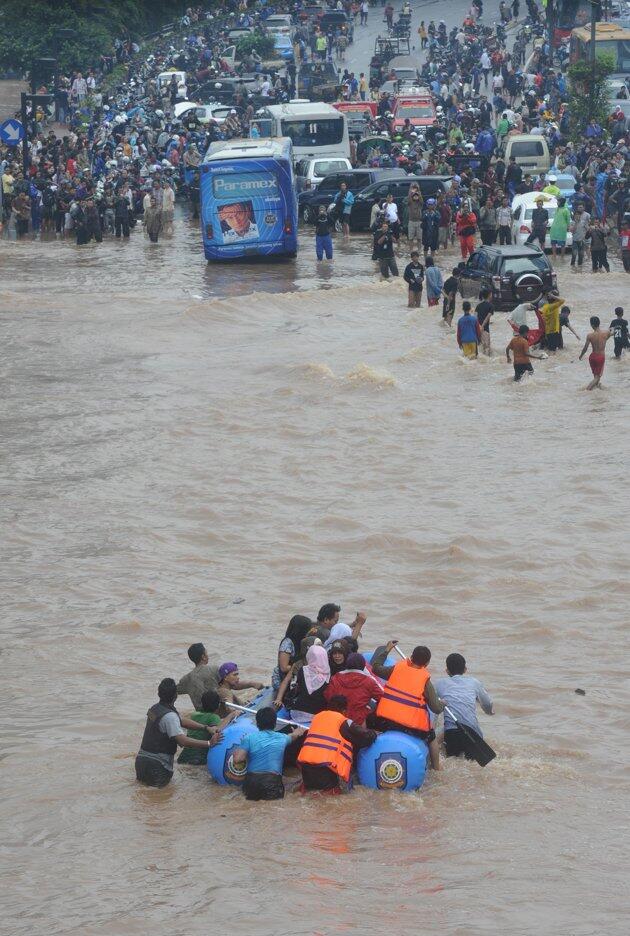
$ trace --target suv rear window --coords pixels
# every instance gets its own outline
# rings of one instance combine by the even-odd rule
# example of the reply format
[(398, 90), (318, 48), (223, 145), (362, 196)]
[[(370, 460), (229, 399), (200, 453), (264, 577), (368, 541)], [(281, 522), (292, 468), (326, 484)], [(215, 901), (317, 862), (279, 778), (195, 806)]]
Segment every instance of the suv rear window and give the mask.
[(541, 141), (531, 140), (533, 141), (514, 142), (511, 146), (510, 155), (518, 158), (542, 156), (544, 153), (543, 145)]
[(516, 257), (507, 257), (503, 259), (503, 263), (501, 267), (501, 275), (519, 275), (532, 272), (539, 273), (546, 273), (550, 269), (548, 261), (544, 255), (538, 256)]

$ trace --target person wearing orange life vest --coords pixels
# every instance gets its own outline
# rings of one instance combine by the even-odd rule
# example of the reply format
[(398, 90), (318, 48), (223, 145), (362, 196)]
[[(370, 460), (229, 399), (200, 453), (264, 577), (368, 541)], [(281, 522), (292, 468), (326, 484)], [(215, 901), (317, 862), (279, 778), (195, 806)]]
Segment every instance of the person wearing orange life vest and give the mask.
[(346, 715), (347, 699), (343, 696), (334, 696), (329, 700), (327, 709), (315, 715), (306, 735), (297, 760), (302, 772), (303, 790), (336, 793), (342, 792), (341, 781), (345, 784), (349, 783), (353, 760), (354, 748), (368, 747), (376, 738), (376, 731), (357, 726)]
[(427, 666), (431, 658), (431, 651), (426, 646), (417, 646), (409, 659), (402, 659), (392, 667), (383, 664), (398, 641), (391, 641), (384, 647), (379, 647), (373, 655), (371, 663), (374, 674), (387, 680), (374, 717), (368, 722), (379, 730), (399, 730), (421, 739), (428, 744), (432, 769), (439, 770), (439, 747), (431, 724), (430, 711), (437, 714), (443, 711), (444, 706), (431, 682)]

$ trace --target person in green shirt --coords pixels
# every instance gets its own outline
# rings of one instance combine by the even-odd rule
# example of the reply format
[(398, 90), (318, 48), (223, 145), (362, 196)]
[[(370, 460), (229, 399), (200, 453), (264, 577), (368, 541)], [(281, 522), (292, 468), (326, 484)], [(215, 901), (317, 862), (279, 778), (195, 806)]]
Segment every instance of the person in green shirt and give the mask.
[(503, 114), (496, 126), (496, 134), (498, 146), (501, 147), (504, 139), (510, 131), (511, 125), (506, 113)]
[(560, 248), (560, 255), (564, 256), (566, 246), (567, 234), (571, 220), (570, 210), (566, 205), (566, 198), (561, 196), (557, 200), (557, 206), (550, 230), (550, 238), (552, 249), (552, 257), (556, 258), (556, 251)]
[[(222, 720), (217, 713), (222, 701), (218, 693), (213, 690), (208, 690), (202, 694), (200, 710), (193, 713), (190, 717), (195, 722), (208, 726), (219, 726), (219, 730), (225, 728), (240, 712), (235, 710)], [(178, 758), (178, 763), (205, 765), (207, 761), (207, 751), (202, 749), (184, 747)], [(208, 736), (207, 732), (202, 729), (188, 729), (187, 736), (198, 740), (207, 740)]]

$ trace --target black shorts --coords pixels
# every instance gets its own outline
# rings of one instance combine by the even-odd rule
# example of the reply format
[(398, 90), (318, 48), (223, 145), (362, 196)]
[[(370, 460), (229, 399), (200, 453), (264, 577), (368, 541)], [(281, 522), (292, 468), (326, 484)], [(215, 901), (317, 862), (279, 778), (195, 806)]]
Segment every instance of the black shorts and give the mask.
[(172, 780), (173, 772), (168, 770), (161, 764), (152, 758), (145, 757), (141, 755), (137, 755), (135, 762), (135, 768), (137, 780), (146, 785), (154, 787), (164, 787)]
[(626, 341), (622, 338), (620, 339), (614, 339), (614, 356), (617, 358), (621, 357), (623, 351), (627, 346)]
[[(444, 736), (444, 740), (447, 757), (458, 756), (463, 754), (466, 759), (471, 760), (475, 759), (475, 747), (461, 729), (457, 727), (445, 731)], [(476, 739), (481, 740), (481, 736), (471, 728), (467, 727), (467, 731)]]
[(260, 772), (258, 773), (247, 773), (243, 786), (243, 791), (247, 799), (255, 801), (268, 800), (275, 800), (284, 798), (285, 790), (282, 778), (279, 774), (268, 772)]
[(514, 363), (514, 380), (519, 381), (525, 372), (529, 372), (533, 373), (533, 368), (531, 363), (522, 364), (518, 364)]

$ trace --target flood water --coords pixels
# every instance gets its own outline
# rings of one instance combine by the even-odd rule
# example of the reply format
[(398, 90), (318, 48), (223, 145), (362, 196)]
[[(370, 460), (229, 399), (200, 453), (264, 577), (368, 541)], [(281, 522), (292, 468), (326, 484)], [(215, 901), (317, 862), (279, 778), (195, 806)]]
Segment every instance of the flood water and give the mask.
[[(3, 931), (16, 936), (193, 936), (224, 931), (236, 936), (442, 933), (446, 936), (621, 936), (627, 932), (628, 741), (628, 557), (627, 486), (630, 360), (608, 361), (601, 391), (582, 392), (591, 373), (570, 333), (563, 352), (537, 365), (534, 377), (515, 386), (503, 353), (509, 330), (502, 314), (493, 329), (494, 357), (465, 363), (436, 309), (407, 310), (402, 284), (378, 284), (364, 238), (337, 239), (334, 271), (317, 271), (308, 232), (297, 262), (258, 266), (206, 266), (197, 227), (179, 218), (174, 239), (152, 247), (135, 231), (130, 243), (0, 242), (3, 454), (2, 780)], [(483, 771), (475, 764), (446, 762), (417, 795), (398, 795), (357, 789), (351, 797), (324, 799), (288, 795), (283, 803), (247, 804), (239, 793), (211, 785), (204, 768), (176, 767), (175, 781), (163, 791), (142, 789), (135, 781), (133, 761), (158, 681), (188, 671), (187, 645), (202, 639), (215, 661), (236, 660), (247, 677), (268, 680), (288, 618), (339, 601), (346, 621), (365, 609), (364, 647), (396, 636), (404, 649), (425, 642), (433, 651), (432, 671), (440, 676), (447, 653), (460, 650), (494, 696), (497, 716), (482, 723), (499, 757)], [(611, 275), (572, 274), (559, 262), (559, 283), (581, 336), (593, 312), (607, 324), (615, 305), (628, 303), (628, 277), (615, 262)]]

